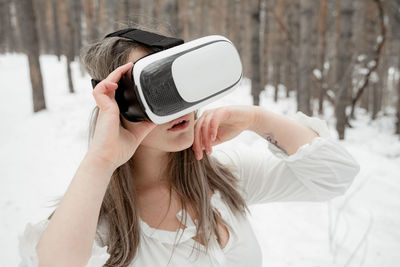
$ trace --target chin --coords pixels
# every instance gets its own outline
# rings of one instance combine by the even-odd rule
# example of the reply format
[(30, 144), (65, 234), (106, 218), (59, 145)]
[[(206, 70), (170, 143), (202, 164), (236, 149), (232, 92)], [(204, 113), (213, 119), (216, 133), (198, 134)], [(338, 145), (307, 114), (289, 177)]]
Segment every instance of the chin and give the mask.
[(174, 142), (170, 143), (174, 145), (170, 146), (169, 152), (176, 152), (185, 150), (191, 147), (193, 143), (194, 139), (192, 138), (181, 138), (179, 141), (174, 144), (172, 143)]
[(169, 152), (177, 152), (185, 150), (191, 147), (193, 143), (193, 142), (189, 143), (188, 143), (175, 146), (172, 148), (171, 149)]

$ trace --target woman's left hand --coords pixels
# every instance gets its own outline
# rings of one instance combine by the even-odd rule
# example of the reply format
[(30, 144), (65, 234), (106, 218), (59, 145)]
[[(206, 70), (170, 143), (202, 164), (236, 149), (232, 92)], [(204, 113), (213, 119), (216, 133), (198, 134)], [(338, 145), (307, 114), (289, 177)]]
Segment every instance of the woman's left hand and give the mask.
[(243, 130), (248, 130), (255, 120), (256, 110), (257, 106), (244, 106), (238, 105), (236, 106), (227, 106), (204, 111), (200, 117), (195, 121), (194, 132), (194, 140), (192, 148), (195, 154), (196, 159), (200, 160), (203, 156), (203, 151), (204, 149), (208, 155), (212, 152), (212, 146), (220, 144), (233, 138), (240, 134)]

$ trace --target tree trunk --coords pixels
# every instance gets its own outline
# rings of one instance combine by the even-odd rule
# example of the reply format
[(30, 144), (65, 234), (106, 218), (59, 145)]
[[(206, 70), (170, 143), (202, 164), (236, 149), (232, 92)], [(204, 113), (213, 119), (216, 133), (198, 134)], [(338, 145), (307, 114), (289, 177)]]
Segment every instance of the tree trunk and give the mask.
[(326, 77), (327, 89), (332, 95), (334, 91), (335, 92), (337, 56), (337, 40), (338, 36), (337, 34), (337, 30), (339, 26), (339, 16), (340, 12), (337, 12), (337, 2), (341, 1), (328, 1), (327, 4), (328, 13), (327, 14), (327, 44), (326, 53), (327, 53), (325, 62), (327, 63), (325, 66), (327, 73)]
[[(398, 82), (397, 85), (397, 117), (396, 130), (396, 134), (399, 134), (400, 136), (400, 82)], [(400, 64), (400, 59), (399, 61), (399, 66)], [(400, 49), (399, 52), (400, 54)]]
[(259, 96), (262, 90), (261, 86), (260, 75), (260, 0), (251, 0), (251, 11), (252, 25), (251, 30), (252, 28), (251, 47), (251, 92), (253, 99), (253, 105), (259, 105)]
[(327, 16), (327, 0), (322, 0), (320, 10), (319, 28), (318, 33), (319, 31), (318, 37), (319, 35), (318, 46), (318, 51), (317, 68), (320, 71), (321, 75), (319, 83), (319, 99), (318, 114), (324, 114), (323, 105), (326, 88), (326, 81), (325, 83), (326, 72), (324, 68), (324, 64), (326, 51), (326, 38)]
[(188, 7), (189, 5), (188, 1), (184, 0), (178, 0), (179, 9), (178, 10), (179, 14), (178, 14), (180, 22), (182, 34), (182, 38), (186, 41), (188, 41), (190, 37), (190, 12)]
[(39, 57), (39, 44), (37, 28), (36, 24), (36, 20), (34, 11), (33, 2), (29, 0), (21, 0), (17, 2), (16, 8), (18, 23), (21, 30), (21, 38), (25, 51), (28, 56), (31, 83), (32, 87), (33, 107), (33, 111), (37, 112), (41, 110), (46, 109), (43, 86), (42, 77), (40, 66)]
[(301, 111), (307, 115), (312, 115), (312, 111), (310, 105), (310, 96), (312, 72), (312, 67), (311, 63), (312, 51), (311, 40), (312, 28), (313, 2), (308, 0), (301, 0), (300, 3), (301, 14), (300, 15), (300, 32), (299, 65), (299, 70), (300, 74), (299, 81), (299, 87), (297, 93), (297, 102), (298, 106), (297, 110)]
[(244, 9), (243, 1), (239, 0), (235, 0), (235, 15), (237, 23), (236, 26), (236, 46), (238, 50), (240, 55), (243, 57), (244, 50), (243, 47), (243, 33), (244, 29), (242, 15), (243, 17), (244, 12), (243, 7)]
[(319, 30), (319, 23), (320, 15), (319, 13), (321, 9), (321, 0), (319, 1), (314, 1), (312, 20), (312, 26), (311, 43), (311, 47), (313, 47), (311, 55), (311, 90), (310, 97), (311, 109), (313, 109), (313, 107), (314, 99), (318, 99), (319, 97), (319, 84), (318, 82), (313, 76), (314, 69), (318, 69), (318, 56), (319, 50), (318, 52)]
[(59, 4), (59, 12), (60, 16), (59, 17), (61, 22), (63, 26), (61, 30), (63, 38), (62, 40), (63, 44), (63, 53), (66, 57), (66, 63), (68, 83), (69, 92), (72, 93), (74, 92), (71, 69), (70, 65), (74, 58), (74, 54), (73, 50), (74, 46), (74, 31), (72, 21), (72, 12), (70, 2), (64, 2), (60, 1)]
[(98, 10), (96, 6), (95, 5), (94, 0), (83, 0), (83, 4), (85, 16), (86, 30), (86, 39), (88, 43), (92, 43), (92, 42), (96, 41), (99, 36), (98, 27)]
[(35, 14), (37, 19), (38, 26), (39, 44), (41, 54), (48, 54), (50, 51), (50, 46), (49, 33), (48, 35), (49, 29), (45, 26), (47, 26), (46, 21), (46, 5), (45, 0), (35, 0), (34, 3), (34, 8), (36, 12)]
[(236, 27), (235, 28), (236, 19), (235, 15), (236, 15), (235, 11), (236, 1), (229, 1), (227, 4), (227, 13), (228, 15), (226, 17), (226, 27), (227, 35), (230, 40), (235, 43), (234, 35)]
[(82, 4), (81, 0), (72, 0), (71, 10), (72, 12), (72, 24), (74, 31), (74, 42), (73, 55), (75, 56), (79, 56), (80, 50), (82, 46), (82, 22), (81, 18), (82, 12)]
[(160, 30), (168, 35), (176, 37), (182, 37), (183, 39), (183, 34), (178, 15), (179, 14), (178, 1), (176, 0), (162, 0), (159, 4), (158, 11), (159, 9), (159, 13), (157, 16), (163, 23), (162, 22), (163, 29)]
[(320, 80), (318, 84), (319, 91), (318, 98), (318, 114), (324, 114), (324, 100), (326, 88), (326, 81), (325, 83), (326, 72), (324, 67), (326, 48), (326, 30), (327, 24), (326, 26), (327, 18), (327, 0), (322, 0), (321, 4), (320, 13), (319, 11), (320, 16), (318, 26), (318, 49), (317, 64), (317, 68), (321, 74)]
[(377, 72), (373, 72), (371, 76), (370, 77), (370, 86), (373, 92), (372, 113), (371, 119), (373, 120), (376, 119), (377, 115), (381, 108), (382, 92), (382, 87), (378, 85), (379, 78)]
[(7, 40), (10, 38), (11, 29), (10, 20), (10, 0), (0, 0), (0, 36), (2, 36), (2, 38), (0, 38), (0, 53), (4, 53), (9, 51), (9, 48)]
[(341, 0), (341, 24), (340, 39), (338, 52), (338, 58), (339, 62), (337, 71), (338, 93), (336, 97), (335, 109), (336, 121), (336, 129), (338, 133), (340, 141), (345, 138), (346, 112), (346, 108), (349, 103), (349, 94), (352, 84), (351, 71), (352, 43), (352, 30), (353, 0)]
[(60, 61), (62, 47), (61, 46), (61, 37), (60, 32), (61, 30), (59, 26), (58, 13), (58, 1), (56, 0), (52, 0), (52, 9), (54, 32), (54, 45), (55, 53), (59, 61)]
[(275, 90), (274, 93), (274, 102), (277, 102), (278, 98), (279, 85), (282, 83), (282, 77), (281, 73), (283, 54), (283, 46), (282, 30), (279, 24), (280, 23), (284, 13), (284, 7), (285, 3), (284, 0), (277, 0), (274, 5), (270, 7), (271, 12), (273, 12), (273, 28), (271, 37), (273, 38), (273, 46), (272, 44), (273, 50), (272, 52), (273, 56), (273, 82)]
[(199, 14), (201, 7), (200, 9), (200, 4), (198, 1), (192, 0), (188, 0), (188, 17), (189, 15), (188, 22), (188, 39), (193, 39), (199, 36), (199, 33), (200, 29), (199, 25), (201, 25), (198, 20), (196, 20), (198, 14)]
[(269, 60), (268, 56), (269, 48), (268, 42), (269, 38), (269, 21), (268, 10), (269, 12), (268, 5), (268, 1), (270, 0), (262, 0), (260, 4), (261, 4), (260, 11), (260, 31), (261, 61), (260, 65), (262, 90), (264, 90), (266, 83), (267, 85), (268, 79), (268, 66)]
[[(365, 39), (364, 39), (368, 46), (366, 53), (367, 57), (366, 64), (374, 59), (376, 54), (375, 49), (378, 32), (377, 26), (379, 26), (376, 4), (373, 0), (367, 0), (365, 27), (366, 27)], [(378, 75), (377, 72), (373, 72), (369, 79), (369, 84), (367, 86), (372, 93), (370, 100), (372, 100), (372, 110), (371, 117), (373, 120), (376, 118), (377, 114), (380, 109), (380, 102), (381, 100), (380, 87), (378, 83), (382, 76)], [(383, 68), (381, 62), (379, 70)]]
[[(284, 44), (283, 46), (285, 51), (284, 53), (285, 55), (282, 69), (283, 71), (282, 72), (284, 76), (283, 83), (285, 85), (286, 89), (286, 97), (287, 97), (291, 96), (289, 95), (291, 84), (291, 80), (293, 73), (291, 62), (292, 55), (294, 46), (293, 41), (294, 40), (288, 40), (288, 36), (285, 36), (284, 40)], [(286, 29), (287, 33), (286, 35), (290, 35), (290, 38), (292, 38), (290, 30), (290, 25), (292, 24), (291, 20), (293, 20), (292, 14), (293, 10), (292, 6), (293, 6), (294, 2), (290, 0), (288, 4), (287, 2), (286, 10), (284, 16), (284, 25), (285, 23), (287, 30)]]
[[(354, 42), (358, 57), (357, 61), (357, 65), (360, 67), (367, 62), (368, 56), (373, 50), (374, 41), (371, 42), (367, 39), (372, 35), (374, 39), (376, 34), (367, 30), (367, 25), (370, 19), (368, 15), (368, 5), (374, 4), (372, 0), (368, 0), (364, 1), (358, 2), (357, 1), (354, 16)], [(362, 96), (360, 100), (360, 107), (368, 111), (369, 109), (369, 87), (370, 86), (366, 87)], [(363, 75), (359, 73), (355, 73), (355, 79), (360, 80)]]
[[(400, 30), (399, 32), (400, 24), (400, 2), (398, 1), (390, 1), (389, 8), (391, 12), (389, 19), (391, 19), (391, 28), (392, 46), (391, 51), (393, 51), (393, 55), (396, 53), (397, 55), (397, 65), (395, 69), (395, 70), (400, 71)], [(396, 134), (400, 134), (400, 80), (397, 80), (397, 113)], [(395, 51), (397, 50), (397, 54)]]
[(289, 90), (296, 92), (298, 91), (299, 81), (299, 61), (298, 57), (299, 53), (300, 35), (300, 0), (292, 0), (292, 5), (290, 9), (289, 20), (289, 31), (291, 35), (294, 45), (292, 48), (292, 52), (290, 58), (290, 62), (291, 68), (289, 84), (288, 86)]
[(243, 75), (247, 77), (251, 77), (251, 40), (253, 31), (252, 30), (251, 5), (252, 0), (241, 0), (241, 6), (242, 14), (241, 18), (240, 35), (242, 40), (241, 45), (242, 49), (241, 53), (242, 57), (243, 69)]

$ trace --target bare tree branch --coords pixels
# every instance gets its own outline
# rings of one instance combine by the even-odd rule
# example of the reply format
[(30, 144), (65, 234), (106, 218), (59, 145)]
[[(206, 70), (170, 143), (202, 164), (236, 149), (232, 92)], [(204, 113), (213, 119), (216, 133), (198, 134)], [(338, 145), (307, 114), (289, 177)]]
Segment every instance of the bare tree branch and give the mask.
[(382, 5), (381, 0), (374, 0), (377, 6), (379, 12), (380, 28), (380, 34), (377, 38), (377, 45), (374, 52), (375, 56), (373, 60), (374, 64), (367, 64), (368, 71), (363, 80), (362, 85), (358, 90), (355, 97), (352, 99), (351, 106), (351, 110), (350, 115), (346, 115), (346, 122), (348, 122), (349, 118), (354, 118), (354, 114), (355, 106), (357, 102), (360, 98), (365, 89), (369, 83), (370, 77), (373, 72), (378, 68), (381, 56), (381, 52), (386, 40), (386, 28), (384, 20), (384, 10)]
[(287, 29), (287, 28), (281, 19), (276, 13), (275, 9), (267, 2), (268, 8), (268, 10), (270, 10), (274, 18), (277, 22), (281, 29), (285, 34), (287, 38), (287, 39), (291, 45), (292, 49), (294, 46), (295, 48), (297, 44), (296, 44), (291, 36), (290, 32)]

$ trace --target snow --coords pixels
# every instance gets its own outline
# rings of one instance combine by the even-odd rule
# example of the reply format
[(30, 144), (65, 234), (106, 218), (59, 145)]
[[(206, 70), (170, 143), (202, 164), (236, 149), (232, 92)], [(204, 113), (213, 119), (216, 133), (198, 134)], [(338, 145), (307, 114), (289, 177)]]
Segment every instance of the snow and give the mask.
[(365, 75), (369, 73), (370, 70), (367, 68), (360, 68), (357, 70), (359, 74)]
[(371, 74), (369, 80), (370, 78), (370, 82), (375, 83), (379, 82), (379, 76), (376, 71), (373, 71)]
[(329, 88), (326, 92), (328, 96), (330, 96), (333, 100), (335, 97), (335, 93), (330, 89)]
[(383, 37), (384, 36), (380, 35), (376, 38), (378, 39), (376, 40), (378, 44), (382, 43), (383, 39)]
[(329, 61), (327, 61), (325, 62), (323, 68), (324, 66), (324, 70), (329, 70), (330, 66), (330, 65)]
[(323, 79), (322, 78), (322, 74), (320, 70), (318, 69), (314, 69), (313, 72), (314, 76), (319, 80)]
[(376, 64), (377, 64), (375, 60), (373, 60), (368, 63), (368, 68), (372, 68), (376, 66)]
[(358, 62), (362, 62), (363, 61), (367, 58), (367, 55), (363, 54), (359, 55), (357, 58)]
[[(250, 219), (262, 247), (264, 266), (275, 267), (295, 266), (299, 267), (320, 266), (328, 267), (355, 266), (374, 267), (378, 266), (395, 267), (400, 261), (400, 176), (400, 138), (394, 134), (395, 110), (387, 110), (388, 116), (378, 113), (378, 118), (372, 122), (363, 109), (356, 109), (357, 120), (350, 122), (354, 127), (346, 130), (346, 140), (340, 141), (360, 163), (361, 171), (347, 193), (328, 202), (318, 203), (307, 202), (275, 203), (251, 207), (253, 215)], [(3, 96), (0, 100), (1, 127), (0, 156), (1, 163), (0, 174), (0, 245), (2, 249), (0, 266), (18, 266), (18, 236), (22, 233), (26, 223), (42, 220), (53, 210), (50, 206), (56, 198), (62, 196), (75, 172), (87, 149), (87, 131), (90, 113), (95, 104), (91, 92), (90, 79), (87, 75), (81, 76), (79, 67), (75, 62), (72, 67), (76, 94), (68, 93), (66, 77), (65, 58), (59, 63), (54, 56), (41, 56), (47, 110), (32, 115), (32, 98), (26, 57), (21, 55), (1, 55), (0, 60), (0, 74)], [(293, 91), (287, 99), (285, 90), (279, 90), (279, 102), (274, 104), (272, 87), (267, 85), (260, 98), (260, 105), (280, 114), (287, 115), (296, 113), (295, 95)], [(239, 87), (231, 94), (203, 108), (202, 110), (225, 105), (251, 105), (250, 84), (248, 79), (244, 79)], [(240, 141), (251, 145), (256, 144), (254, 133), (245, 131), (236, 138), (221, 145), (230, 146)], [(327, 121), (333, 136), (337, 138), (333, 108), (325, 102), (325, 115), (321, 117)]]
[(390, 67), (388, 71), (388, 80), (395, 83), (399, 81), (400, 79), (400, 70), (398, 68), (394, 67)]

